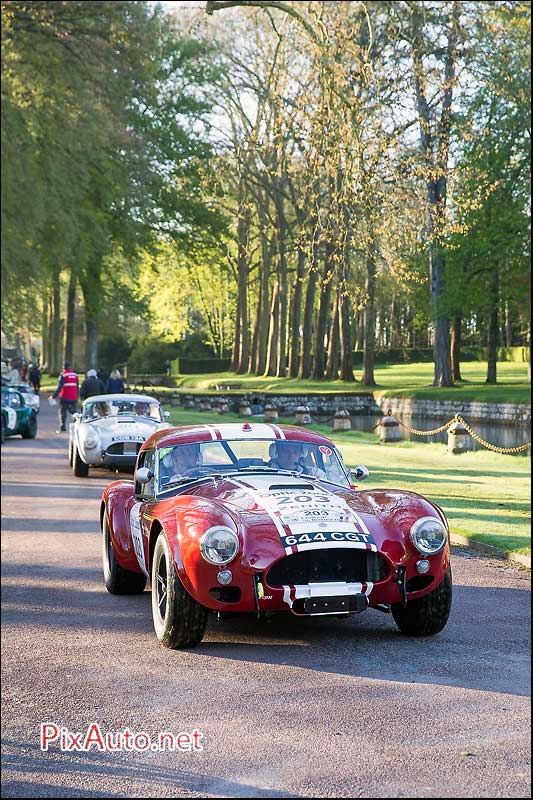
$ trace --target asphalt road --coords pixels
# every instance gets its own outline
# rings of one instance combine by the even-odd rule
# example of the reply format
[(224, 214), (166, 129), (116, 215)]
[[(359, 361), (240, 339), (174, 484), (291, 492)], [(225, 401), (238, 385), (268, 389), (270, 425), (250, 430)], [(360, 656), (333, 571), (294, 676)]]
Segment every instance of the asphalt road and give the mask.
[[(97, 507), (103, 487), (115, 476), (105, 471), (92, 471), (87, 479), (75, 479), (68, 465), (65, 434), (56, 436), (53, 411), (44, 403), (37, 440), (8, 439), (2, 449), (3, 577), (2, 678), (2, 797), (525, 797), (530, 796), (529, 573), (456, 549), (452, 560), (455, 584), (452, 614), (447, 628), (433, 639), (411, 640), (400, 635), (391, 617), (374, 611), (349, 620), (279, 618), (268, 624), (242, 618), (210, 623), (204, 643), (193, 651), (169, 651), (159, 647), (152, 630), (149, 593), (135, 597), (113, 597), (103, 589)], [(204, 750), (191, 753), (156, 753), (62, 752), (56, 744), (41, 753), (38, 726), (45, 720), (79, 733), (96, 721), (104, 731), (202, 731)]]

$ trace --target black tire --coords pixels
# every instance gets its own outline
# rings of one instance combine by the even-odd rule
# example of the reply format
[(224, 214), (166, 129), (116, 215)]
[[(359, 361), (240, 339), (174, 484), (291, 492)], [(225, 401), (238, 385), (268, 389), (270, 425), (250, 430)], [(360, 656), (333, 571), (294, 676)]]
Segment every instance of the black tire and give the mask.
[(37, 431), (37, 419), (36, 414), (32, 413), (29, 418), (25, 430), (21, 434), (22, 438), (27, 439), (32, 439), (36, 437)]
[(3, 416), (1, 417), (0, 438), (0, 444), (4, 444), (6, 437), (6, 424)]
[(208, 610), (193, 599), (183, 587), (174, 567), (168, 543), (162, 531), (156, 541), (152, 565), (152, 613), (155, 632), (159, 642), (168, 648), (173, 649), (194, 646), (202, 641), (207, 623)]
[(79, 450), (75, 444), (73, 447), (73, 463), (72, 463), (74, 475), (78, 477), (88, 477), (89, 467), (81, 458), (79, 454)]
[(146, 585), (146, 576), (141, 573), (136, 573), (122, 568), (117, 561), (113, 549), (109, 526), (108, 514), (106, 509), (102, 523), (102, 547), (104, 580), (107, 591), (112, 594), (126, 595), (131, 594), (138, 594), (143, 593)]
[(443, 630), (447, 623), (452, 605), (452, 578), (451, 565), (449, 565), (442, 582), (434, 591), (418, 599), (413, 600), (407, 603), (407, 607), (403, 608), (401, 604), (395, 604), (391, 606), (392, 615), (401, 632), (409, 636), (432, 636)]

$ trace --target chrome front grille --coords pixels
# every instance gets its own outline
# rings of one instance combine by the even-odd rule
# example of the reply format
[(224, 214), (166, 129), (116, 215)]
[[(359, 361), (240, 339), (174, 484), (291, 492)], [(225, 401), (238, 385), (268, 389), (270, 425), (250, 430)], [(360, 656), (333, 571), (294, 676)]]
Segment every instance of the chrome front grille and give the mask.
[(389, 573), (389, 565), (387, 561), (381, 554), (366, 550), (351, 548), (333, 548), (329, 549), (308, 550), (287, 556), (274, 564), (266, 574), (266, 583), (273, 588), (288, 585), (298, 585), (311, 583), (332, 582), (370, 582), (374, 583), (385, 579)]
[(142, 443), (136, 442), (118, 442), (112, 444), (106, 448), (107, 455), (114, 456), (121, 456), (125, 455), (130, 456), (136, 456), (140, 449)]

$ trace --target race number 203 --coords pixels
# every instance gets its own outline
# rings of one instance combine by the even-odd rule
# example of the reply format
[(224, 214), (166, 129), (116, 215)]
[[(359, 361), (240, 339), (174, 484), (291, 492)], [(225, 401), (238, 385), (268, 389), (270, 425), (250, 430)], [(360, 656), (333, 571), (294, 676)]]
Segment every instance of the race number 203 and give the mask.
[(368, 533), (352, 531), (322, 531), (318, 532), (310, 532), (298, 534), (292, 534), (283, 538), (283, 544), (285, 547), (324, 542), (355, 543), (364, 546), (368, 544), (373, 545), (375, 544), (373, 537)]

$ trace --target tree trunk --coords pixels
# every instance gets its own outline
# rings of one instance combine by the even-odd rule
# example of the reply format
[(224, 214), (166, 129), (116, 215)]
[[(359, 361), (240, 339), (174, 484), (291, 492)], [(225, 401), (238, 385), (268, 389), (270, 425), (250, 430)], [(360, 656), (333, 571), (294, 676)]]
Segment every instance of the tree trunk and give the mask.
[(60, 329), (61, 300), (60, 285), (60, 275), (58, 269), (54, 271), (52, 278), (52, 307), (51, 330), (51, 370), (52, 374), (58, 374), (61, 370), (61, 352)]
[(326, 377), (330, 380), (336, 380), (338, 376), (340, 359), (339, 358), (340, 337), (339, 328), (339, 312), (340, 304), (339, 293), (338, 289), (335, 293), (333, 308), (333, 314), (331, 320), (328, 341), (326, 372)]
[(46, 367), (47, 369), (49, 364), (47, 355), (48, 343), (49, 306), (47, 293), (45, 292), (43, 299), (41, 334), (41, 351), (39, 360), (42, 371)]
[(236, 361), (236, 373), (241, 374), (248, 372), (249, 358), (249, 325), (248, 302), (249, 254), (249, 236), (251, 220), (251, 207), (244, 202), (240, 203), (238, 223), (238, 253), (237, 258), (238, 280), (238, 300), (240, 329), (239, 330), (238, 351)]
[(48, 329), (47, 340), (46, 361), (48, 368), (47, 370), (49, 374), (53, 374), (52, 370), (53, 352), (53, 293), (51, 287), (48, 291), (47, 305), (48, 309), (48, 324), (47, 331)]
[(67, 313), (65, 331), (64, 358), (65, 362), (72, 362), (73, 356), (73, 342), (74, 332), (75, 310), (77, 282), (77, 277), (73, 270), (71, 270), (68, 288), (67, 299)]
[(508, 348), (512, 347), (513, 336), (512, 329), (512, 324), (509, 303), (507, 300), (505, 303), (505, 346)]
[(317, 277), (316, 264), (316, 258), (309, 273), (305, 297), (303, 325), (303, 331), (301, 344), (300, 361), (298, 375), (299, 379), (306, 379), (310, 377), (312, 372), (312, 355), (313, 331), (314, 307)]
[(279, 198), (277, 205), (278, 231), (278, 260), (279, 299), (278, 303), (279, 323), (278, 348), (277, 354), (276, 377), (285, 377), (287, 372), (287, 345), (288, 323), (288, 281), (286, 247), (286, 224), (284, 211), (283, 198)]
[(288, 371), (290, 377), (298, 377), (301, 337), (300, 331), (301, 311), (302, 292), (305, 269), (306, 256), (305, 251), (300, 248), (298, 251), (297, 267), (295, 279), (292, 286), (292, 301), (290, 311), (290, 323), (291, 341), (289, 357), (289, 366)]
[(262, 239), (262, 262), (260, 270), (260, 283), (257, 318), (256, 333), (257, 342), (256, 347), (255, 358), (252, 367), (252, 371), (257, 375), (262, 375), (265, 371), (267, 360), (267, 354), (269, 327), (269, 282), (274, 244), (274, 237), (269, 243), (266, 235)]
[(85, 311), (86, 347), (86, 368), (98, 369), (98, 336), (99, 318), (102, 294), (101, 279), (101, 262), (95, 262), (89, 266), (85, 275), (80, 279), (80, 283), (84, 299)]
[(338, 301), (340, 360), (340, 376), (343, 381), (353, 382), (355, 380), (353, 372), (352, 357), (353, 344), (351, 326), (351, 304), (348, 289), (350, 278), (350, 254), (349, 245), (351, 232), (350, 225), (350, 213), (347, 205), (343, 203), (343, 217), (344, 221), (340, 293)]
[(462, 334), (462, 313), (459, 313), (454, 316), (453, 321), (451, 335), (451, 352), (452, 374), (454, 381), (461, 381), (462, 379), (460, 369), (461, 354)]
[(320, 298), (318, 315), (317, 320), (315, 350), (313, 364), (312, 377), (316, 380), (320, 380), (324, 378), (325, 362), (325, 352), (324, 350), (327, 320), (330, 310), (332, 282), (331, 277), (334, 271), (334, 267), (332, 263), (333, 246), (329, 235), (325, 245), (322, 287)]
[(497, 384), (497, 353), (499, 328), (498, 323), (499, 287), (499, 277), (497, 269), (495, 269), (491, 281), (491, 299), (489, 317), (487, 343), (488, 354), (487, 355), (487, 373), (486, 384)]
[(527, 349), (529, 350), (527, 362), (527, 381), (531, 386), (531, 320), (529, 320), (527, 328)]
[(238, 293), (234, 329), (234, 336), (232, 348), (232, 353), (230, 367), (230, 372), (237, 372), (240, 358), (241, 330), (240, 303), (240, 298)]
[(364, 332), (363, 355), (363, 369), (361, 381), (362, 385), (371, 386), (376, 385), (374, 375), (374, 355), (375, 333), (375, 297), (376, 275), (376, 266), (373, 253), (368, 253), (366, 260), (366, 266), (367, 270), (366, 274), (365, 289), (367, 296), (367, 300), (364, 311)]
[(266, 374), (270, 376), (275, 376), (277, 367), (277, 359), (279, 332), (279, 283), (277, 280), (273, 288), (270, 319), (268, 345), (266, 369)]
[(358, 310), (355, 315), (356, 335), (356, 340), (355, 349), (361, 351), (363, 350), (364, 342), (364, 315), (362, 311)]

